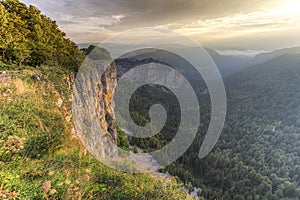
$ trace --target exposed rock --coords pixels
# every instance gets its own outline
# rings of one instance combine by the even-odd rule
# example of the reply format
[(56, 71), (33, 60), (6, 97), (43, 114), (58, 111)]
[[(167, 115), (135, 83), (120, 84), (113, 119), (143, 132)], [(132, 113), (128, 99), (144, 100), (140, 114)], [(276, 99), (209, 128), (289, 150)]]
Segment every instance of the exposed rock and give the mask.
[(34, 75), (31, 77), (34, 81), (39, 82), (42, 80), (42, 75), (37, 74), (35, 75)]
[(97, 110), (99, 114), (99, 118), (103, 130), (107, 131), (114, 141), (116, 141), (117, 135), (115, 118), (114, 113), (114, 108), (113, 95), (117, 82), (117, 77), (116, 66), (113, 64), (106, 69), (101, 78), (101, 83), (98, 84), (98, 101)]
[[(80, 137), (86, 148), (98, 158), (102, 159), (108, 157), (113, 157), (117, 154), (113, 145), (116, 144), (117, 133), (114, 112), (113, 94), (117, 83), (117, 73), (115, 64), (110, 64), (112, 60), (99, 60), (86, 60), (86, 63), (82, 63), (87, 67), (82, 67), (76, 77), (75, 83), (76, 89), (73, 93), (74, 100), (73, 103), (73, 112), (75, 125)], [(103, 72), (104, 65), (108, 67)], [(96, 119), (99, 123), (95, 122)]]

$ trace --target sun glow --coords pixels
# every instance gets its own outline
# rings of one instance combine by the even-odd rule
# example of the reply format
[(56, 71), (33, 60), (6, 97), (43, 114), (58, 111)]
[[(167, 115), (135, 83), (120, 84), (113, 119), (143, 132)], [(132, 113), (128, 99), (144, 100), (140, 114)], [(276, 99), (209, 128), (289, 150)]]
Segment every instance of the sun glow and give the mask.
[(242, 13), (224, 17), (205, 20), (199, 20), (191, 24), (186, 24), (178, 25), (179, 29), (177, 30), (188, 35), (193, 35), (206, 34), (210, 36), (215, 35), (219, 38), (224, 38), (247, 34), (257, 34), (261, 33), (287, 31), (300, 28), (300, 0), (277, 1), (275, 4), (267, 6), (265, 9), (247, 13)]
[(300, 16), (300, 0), (287, 0), (289, 1), (284, 0), (286, 1), (282, 2), (281, 6), (278, 8), (274, 10), (273, 9), (274, 14), (287, 14), (289, 16), (293, 15), (297, 15)]

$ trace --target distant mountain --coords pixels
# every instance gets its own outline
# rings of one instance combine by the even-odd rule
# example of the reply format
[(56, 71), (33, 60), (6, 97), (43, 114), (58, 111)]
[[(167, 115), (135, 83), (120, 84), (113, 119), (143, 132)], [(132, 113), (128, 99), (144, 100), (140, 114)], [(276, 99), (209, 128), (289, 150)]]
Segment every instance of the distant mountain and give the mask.
[(212, 49), (206, 49), (218, 67), (223, 77), (226, 77), (233, 74), (244, 70), (250, 67), (257, 65), (262, 64), (267, 62), (285, 55), (293, 56), (300, 55), (300, 47), (294, 47), (292, 48), (287, 48), (274, 51), (266, 53), (262, 53), (255, 56), (254, 58), (250, 56), (236, 55), (222, 55), (220, 54), (216, 51)]
[(263, 53), (256, 56), (253, 60), (253, 64), (260, 64), (281, 56), (286, 55), (295, 55), (300, 54), (300, 47), (295, 47), (291, 48), (287, 48), (278, 50), (268, 53)]
[[(217, 66), (222, 76), (225, 77), (227, 76), (243, 70), (248, 67), (252, 64), (251, 62), (253, 58), (251, 56), (235, 55), (221, 55), (216, 51), (212, 49), (204, 48), (211, 57)], [(153, 59), (159, 61), (168, 60), (170, 65), (179, 67), (183, 69), (189, 64), (181, 59), (178, 59), (173, 55), (171, 59), (171, 54), (166, 51), (154, 49), (144, 49), (146, 50), (141, 50), (129, 52), (124, 56), (134, 58), (138, 61), (136, 62), (146, 59)], [(114, 51), (115, 53), (120, 51), (120, 45), (116, 44), (106, 44), (109, 49)], [(183, 49), (187, 54), (192, 55), (194, 54), (195, 49), (184, 46)], [(88, 49), (89, 46), (93, 46), (96, 44), (88, 43), (77, 44), (82, 49)], [(126, 45), (126, 47), (130, 47), (132, 49), (138, 49), (138, 46), (130, 45)], [(170, 45), (169, 48), (177, 48), (181, 45)], [(126, 57), (122, 56), (118, 60), (124, 59)]]
[(243, 70), (250, 66), (251, 66), (251, 62), (253, 58), (251, 56), (233, 55), (222, 55), (220, 54), (216, 51), (212, 49), (208, 49), (206, 48), (207, 51), (216, 64), (221, 73), (223, 77), (230, 75)]
[[(230, 105), (237, 107), (239, 104), (245, 110), (248, 105), (244, 105), (245, 101), (251, 102), (251, 107), (248, 108), (248, 111), (254, 112), (280, 120), (286, 120), (286, 116), (289, 114), (296, 114), (300, 113), (299, 107), (300, 103), (300, 52), (293, 51), (293, 53), (288, 54), (284, 54), (269, 60), (264, 63), (258, 64), (226, 78), (225, 83), (228, 89), (227, 93), (229, 98)], [(278, 52), (274, 53), (265, 56), (271, 58), (270, 55), (274, 55)], [(285, 121), (290, 124), (296, 121)], [(282, 50), (282, 53), (288, 51)]]
[(173, 68), (177, 71), (184, 75), (187, 79), (192, 80), (201, 80), (203, 79), (199, 76), (197, 72), (189, 62), (177, 55), (168, 51), (157, 49), (147, 49), (143, 50), (140, 50), (134, 51), (124, 55), (124, 56), (119, 59), (116, 59), (116, 63), (118, 67), (119, 75), (123, 75), (125, 73), (129, 70), (139, 65), (147, 64), (152, 63), (158, 63), (167, 65)]

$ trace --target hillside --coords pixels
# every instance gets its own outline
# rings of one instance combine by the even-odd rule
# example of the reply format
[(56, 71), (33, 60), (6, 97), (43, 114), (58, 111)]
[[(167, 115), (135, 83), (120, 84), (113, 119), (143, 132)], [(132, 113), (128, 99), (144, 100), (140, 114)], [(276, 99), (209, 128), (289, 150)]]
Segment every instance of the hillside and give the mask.
[(174, 178), (171, 181), (155, 177), (150, 174), (130, 174), (117, 171), (103, 165), (90, 154), (82, 144), (74, 128), (71, 110), (71, 95), (75, 74), (84, 56), (84, 52), (80, 51), (74, 43), (65, 37), (64, 33), (60, 31), (56, 23), (43, 15), (33, 6), (28, 7), (16, 0), (0, 1), (1, 26), (0, 31), (0, 51), (1, 55), (0, 62), (0, 146), (0, 199), (175, 199), (188, 199), (186, 192), (181, 189), (182, 184)]
[[(192, 147), (189, 153), (177, 163), (185, 169), (189, 166), (193, 166), (191, 170), (194, 176), (198, 176), (205, 185), (213, 188), (214, 192), (210, 192), (206, 197), (210, 199), (218, 197), (224, 199), (299, 199), (300, 197), (300, 165), (299, 161), (300, 153), (299, 144), (300, 130), (299, 117), (300, 92), (299, 88), (300, 78), (299, 74), (300, 70), (300, 63), (299, 54), (290, 54), (288, 53), (251, 67), (243, 71), (230, 76), (225, 79), (225, 83), (228, 100), (228, 105), (227, 118), (223, 132), (219, 141), (215, 149), (208, 158), (200, 161), (194, 161), (195, 153), (192, 149), (197, 149), (199, 143)], [(177, 174), (179, 170), (172, 165), (169, 170)]]
[[(202, 106), (201, 126), (196, 140), (186, 153), (175, 163), (168, 166), (165, 170), (185, 181), (191, 181), (193, 185), (198, 186), (202, 189), (201, 196), (211, 199), (300, 199), (300, 193), (300, 158), (299, 144), (300, 128), (299, 118), (300, 92), (299, 86), (300, 80), (300, 56), (296, 53), (286, 53), (259, 64), (255, 65), (229, 76), (224, 79), (227, 93), (228, 103), (227, 118), (223, 132), (214, 150), (206, 158), (199, 160), (198, 155), (199, 148), (206, 132), (210, 114), (209, 93), (202, 92), (197, 94), (201, 100)], [(153, 151), (168, 143), (174, 136), (178, 123), (178, 113), (176, 109), (176, 102), (174, 102), (170, 93), (156, 87), (149, 87), (143, 90), (138, 90), (132, 99), (131, 112), (136, 122), (142, 124), (148, 121), (147, 111), (142, 105), (148, 108), (159, 100), (169, 112), (171, 122), (165, 126), (157, 136), (145, 139), (132, 139), (131, 143), (147, 151)], [(149, 62), (159, 62), (159, 56), (152, 60), (154, 54), (145, 55), (138, 61), (134, 59), (118, 60), (116, 65), (133, 67), (137, 65)], [(195, 90), (203, 91), (200, 80), (197, 80)], [(189, 74), (187, 68), (184, 73)]]
[(101, 164), (87, 152), (72, 129), (72, 125), (66, 104), (62, 103), (63, 98), (55, 89), (56, 85), (52, 81), (62, 80), (67, 81), (65, 75), (54, 74), (45, 67), (42, 71), (44, 81), (35, 81), (32, 77), (39, 75), (41, 71), (31, 70), (25, 70), (14, 72), (8, 72), (0, 74), (0, 88), (1, 92), (0, 101), (1, 108), (0, 127), (1, 134), (0, 139), (0, 195), (1, 199), (91, 199), (181, 199), (186, 198), (186, 193), (178, 189), (181, 185), (177, 185), (175, 179), (171, 182), (162, 179), (158, 180), (150, 175), (144, 174), (132, 175), (116, 171)]
[(1, 17), (0, 22), (0, 63), (19, 65), (27, 65), (35, 67), (42, 64), (51, 65), (60, 65), (71, 70), (77, 70), (83, 58), (83, 54), (71, 40), (65, 37), (67, 35), (60, 30), (56, 23), (42, 14), (38, 9), (33, 6), (27, 7), (25, 4), (21, 3), (17, 0), (6, 0), (0, 2), (0, 13)]
[(267, 53), (263, 53), (256, 56), (253, 60), (253, 64), (261, 64), (273, 59), (274, 59), (281, 56), (288, 55), (299, 55), (300, 51), (300, 47), (294, 47), (290, 48), (286, 48), (277, 50)]
[(235, 73), (242, 71), (250, 66), (253, 58), (249, 56), (235, 55), (222, 55), (220, 54), (216, 51), (215, 50), (206, 48), (207, 51), (213, 60), (216, 64), (219, 70), (223, 77), (226, 77)]

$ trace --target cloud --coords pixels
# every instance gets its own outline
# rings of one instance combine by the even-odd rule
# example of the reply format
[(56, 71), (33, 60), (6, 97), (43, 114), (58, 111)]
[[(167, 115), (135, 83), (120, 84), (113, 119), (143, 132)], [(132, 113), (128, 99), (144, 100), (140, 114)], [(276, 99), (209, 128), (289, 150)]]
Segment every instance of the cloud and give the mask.
[(105, 26), (110, 26), (110, 30), (122, 30), (135, 27), (148, 26), (157, 26), (175, 22), (180, 23), (191, 23), (197, 20), (203, 19), (202, 20), (230, 15), (238, 13), (244, 13), (262, 8), (267, 4), (257, 0), (247, 0), (243, 1), (237, 0), (228, 0), (225, 2), (217, 0), (162, 0), (84, 0), (63, 0), (65, 1), (55, 0), (44, 1), (36, 0), (24, 0), (25, 3), (35, 5), (52, 18), (59, 22), (76, 21), (83, 19), (96, 18), (103, 19), (113, 23), (104, 23)]
[[(70, 37), (77, 42), (99, 42), (103, 39), (103, 35), (108, 37), (122, 31), (133, 28), (144, 27), (167, 27), (188, 35), (198, 40), (203, 37), (208, 41), (212, 40), (216, 41), (246, 35), (249, 39), (249, 34), (256, 34), (276, 32), (285, 32), (296, 28), (294, 24), (300, 24), (300, 6), (298, 0), (272, 0), (268, 1), (254, 0), (228, 0), (224, 1), (216, 0), (113, 0), (50, 0), (46, 1), (36, 0), (22, 0), (27, 4), (32, 4), (38, 7), (44, 13), (51, 18), (55, 20), (62, 29)], [(81, 34), (85, 32), (91, 35)]]
[(270, 51), (260, 50), (216, 50), (219, 54), (228, 56), (232, 56), (237, 55), (242, 56), (253, 57), (257, 55), (262, 53), (266, 53)]

